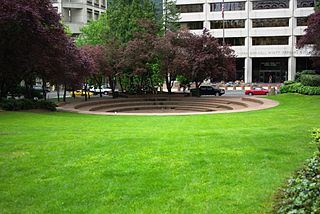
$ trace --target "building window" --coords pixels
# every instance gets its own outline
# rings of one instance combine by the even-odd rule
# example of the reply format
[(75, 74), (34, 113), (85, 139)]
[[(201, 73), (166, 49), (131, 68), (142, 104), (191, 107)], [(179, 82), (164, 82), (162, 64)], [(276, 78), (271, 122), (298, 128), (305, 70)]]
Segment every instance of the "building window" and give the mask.
[[(245, 38), (243, 37), (233, 37), (229, 38), (225, 38), (225, 40), (224, 38), (225, 44), (232, 46), (244, 46), (245, 44)], [(220, 44), (224, 43), (223, 42), (223, 38), (218, 38)]]
[(297, 8), (312, 7), (314, 7), (314, 0), (297, 0)]
[(93, 13), (91, 9), (87, 9), (87, 20), (90, 21), (93, 19), (93, 15), (92, 17)]
[(252, 21), (252, 25), (254, 28), (267, 27), (288, 27), (289, 25), (289, 18), (272, 18), (270, 19), (253, 19)]
[(94, 19), (97, 20), (98, 20), (99, 16), (99, 12), (97, 11), (95, 11), (94, 14)]
[(289, 37), (285, 36), (278, 36), (274, 37), (253, 37), (252, 40), (252, 45), (288, 45), (288, 41)]
[[(224, 20), (224, 28), (245, 28), (245, 21), (244, 19), (241, 19), (237, 20)], [(212, 21), (210, 22), (211, 26), (210, 25), (211, 29), (223, 29), (223, 20), (218, 20), (216, 21)]]
[(298, 17), (297, 20), (297, 26), (307, 26), (307, 23), (308, 17)]
[[(245, 2), (225, 2), (224, 5), (224, 11), (236, 11), (245, 10)], [(211, 3), (210, 6), (210, 11), (212, 12), (217, 11), (221, 11), (222, 9), (222, 2), (218, 3)]]
[(102, 0), (101, 5), (102, 8), (105, 8), (106, 5), (105, 0)]
[(194, 22), (181, 22), (180, 25), (181, 28), (187, 28), (191, 30), (197, 30), (201, 29), (202, 31), (203, 27), (203, 21), (196, 21)]
[(203, 12), (203, 4), (189, 4), (187, 5), (177, 5), (177, 9), (178, 9), (180, 13), (190, 13), (199, 12)]
[(253, 10), (273, 9), (278, 9), (289, 8), (289, 0), (268, 0), (266, 1), (253, 1)]

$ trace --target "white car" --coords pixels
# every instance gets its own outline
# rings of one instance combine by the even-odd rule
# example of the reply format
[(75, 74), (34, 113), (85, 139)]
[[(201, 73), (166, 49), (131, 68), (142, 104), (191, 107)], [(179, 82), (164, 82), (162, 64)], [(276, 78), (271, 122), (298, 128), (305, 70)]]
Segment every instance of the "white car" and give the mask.
[[(100, 88), (98, 86), (94, 86), (93, 88), (93, 86), (89, 88), (90, 89), (88, 90), (96, 95), (100, 93)], [(112, 91), (112, 89), (105, 86), (101, 86), (101, 93), (105, 94), (106, 95)]]

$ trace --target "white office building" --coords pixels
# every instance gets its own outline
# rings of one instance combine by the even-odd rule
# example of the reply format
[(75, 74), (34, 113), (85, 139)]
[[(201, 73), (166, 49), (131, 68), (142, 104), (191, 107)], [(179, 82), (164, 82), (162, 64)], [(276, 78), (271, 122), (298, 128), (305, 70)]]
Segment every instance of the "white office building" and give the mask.
[(53, 7), (54, 6), (57, 10), (60, 15), (61, 13), (63, 23), (67, 24), (70, 28), (72, 33), (76, 35), (80, 33), (80, 29), (88, 22), (91, 20), (97, 20), (100, 15), (105, 11), (106, 7), (106, 0), (52, 0)]
[[(213, 36), (222, 40), (224, 38), (225, 42), (231, 45), (234, 50), (237, 57), (237, 71), (234, 80), (243, 80), (248, 83), (255, 82), (282, 82), (286, 80), (293, 80), (297, 71), (311, 69), (312, 66), (310, 54), (310, 48), (296, 49), (296, 42), (304, 33), (307, 17), (314, 12), (314, 0), (224, 0), (224, 5), (222, 0), (177, 0), (177, 6), (181, 12), (181, 25), (187, 27), (194, 32), (200, 34), (204, 28), (207, 28)], [(224, 7), (224, 12), (221, 11)]]

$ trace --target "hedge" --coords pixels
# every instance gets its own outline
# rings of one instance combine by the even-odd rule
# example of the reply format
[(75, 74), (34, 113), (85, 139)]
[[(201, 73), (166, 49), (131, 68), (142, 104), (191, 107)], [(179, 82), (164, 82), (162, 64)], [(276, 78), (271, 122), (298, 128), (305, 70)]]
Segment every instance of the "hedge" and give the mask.
[(298, 93), (306, 95), (320, 95), (320, 87), (312, 86), (305, 86), (301, 83), (292, 82), (286, 81), (283, 86), (280, 87), (280, 92), (283, 93)]
[(300, 82), (305, 86), (320, 86), (320, 75), (312, 75), (308, 74), (304, 74), (300, 76)]
[(317, 73), (313, 70), (304, 70), (304, 71), (296, 73), (295, 80), (298, 82), (300, 82), (300, 79), (302, 75), (314, 75)]
[(317, 144), (318, 150), (314, 157), (308, 160), (304, 167), (300, 170), (296, 172), (294, 176), (288, 180), (284, 188), (279, 191), (275, 198), (274, 213), (320, 213), (320, 129), (316, 129), (313, 135), (315, 144)]
[(0, 105), (0, 106), (3, 110), (12, 111), (28, 110), (33, 109), (41, 109), (53, 111), (56, 111), (56, 104), (50, 101), (40, 100), (20, 99), (4, 99), (6, 100), (1, 100)]

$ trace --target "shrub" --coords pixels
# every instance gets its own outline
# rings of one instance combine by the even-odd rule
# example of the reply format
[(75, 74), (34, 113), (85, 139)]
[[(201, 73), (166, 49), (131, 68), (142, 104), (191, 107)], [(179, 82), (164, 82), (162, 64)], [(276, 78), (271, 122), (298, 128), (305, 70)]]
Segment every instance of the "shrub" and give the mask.
[(56, 104), (50, 101), (43, 100), (39, 100), (35, 102), (36, 106), (35, 104), (36, 108), (41, 109), (52, 111), (56, 111)]
[(5, 100), (2, 100), (1, 103), (1, 107), (5, 110), (9, 111), (13, 111), (26, 110), (34, 108), (34, 102), (32, 100), (24, 99), (17, 100), (13, 99), (9, 99)]
[(320, 128), (314, 130), (312, 135), (313, 137), (313, 142), (317, 145), (319, 153), (320, 153)]
[(304, 86), (303, 84), (299, 83), (290, 83), (292, 84), (288, 84), (281, 86), (280, 91), (282, 93), (298, 93), (308, 95), (320, 95), (320, 87), (310, 86)]
[(284, 85), (289, 85), (297, 82), (290, 80), (287, 81), (286, 82), (285, 80)]
[(307, 74), (303, 74), (302, 76), (301, 74), (300, 81), (301, 83), (306, 86), (320, 86), (320, 75), (313, 75)]
[(314, 157), (308, 160), (303, 169), (296, 172), (294, 176), (290, 179), (288, 181), (284, 188), (279, 191), (276, 199), (274, 209), (275, 213), (320, 213), (320, 152), (320, 141), (319, 143), (320, 135), (320, 129), (316, 129), (313, 134), (314, 140), (317, 144), (319, 150)]
[(301, 75), (313, 75), (317, 73), (313, 70), (305, 70), (301, 72), (298, 72), (295, 77), (295, 80), (298, 82), (300, 82)]
[(56, 105), (53, 103), (49, 101), (40, 100), (20, 99), (5, 99), (7, 100), (2, 100), (0, 104), (1, 108), (8, 111), (16, 111), (33, 109), (39, 108), (37, 109), (43, 109), (52, 111), (56, 111)]

